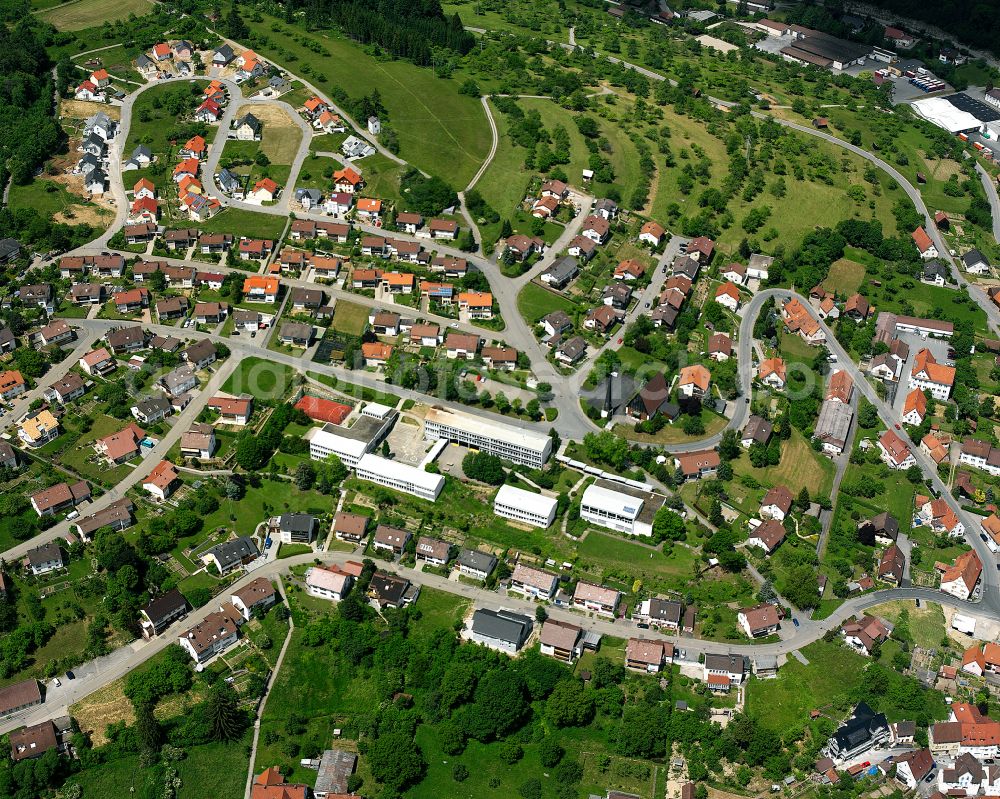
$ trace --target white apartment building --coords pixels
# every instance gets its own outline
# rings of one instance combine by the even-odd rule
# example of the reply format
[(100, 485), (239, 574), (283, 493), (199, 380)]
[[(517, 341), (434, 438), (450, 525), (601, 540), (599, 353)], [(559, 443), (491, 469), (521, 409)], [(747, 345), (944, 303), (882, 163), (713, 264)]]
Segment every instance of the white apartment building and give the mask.
[(623, 533), (648, 537), (652, 536), (652, 524), (656, 511), (664, 504), (665, 498), (659, 495), (639, 489), (605, 480), (599, 480), (587, 487), (583, 495), (580, 510), (581, 518), (594, 524)]
[(551, 453), (552, 441), (550, 437), (496, 421), (485, 421), (472, 415), (439, 408), (431, 408), (425, 418), (425, 437), (430, 440), (448, 440), (472, 447), (512, 462), (535, 468), (542, 468)]
[(430, 473), (416, 467), (368, 453), (362, 456), (356, 466), (356, 473), (359, 478), (431, 501), (436, 501), (444, 487), (445, 479), (442, 475)]
[(557, 504), (556, 499), (527, 491), (523, 489), (508, 485), (502, 485), (499, 490), (494, 500), (494, 513), (502, 517), (530, 524), (544, 529), (549, 527), (555, 519)]

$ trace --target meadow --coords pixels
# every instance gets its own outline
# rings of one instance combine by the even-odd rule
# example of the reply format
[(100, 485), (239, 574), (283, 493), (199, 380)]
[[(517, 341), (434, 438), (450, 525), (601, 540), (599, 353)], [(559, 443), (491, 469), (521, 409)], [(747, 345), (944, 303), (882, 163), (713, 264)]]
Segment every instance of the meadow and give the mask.
[[(301, 63), (310, 65), (309, 73), (322, 91), (326, 84), (348, 87), (349, 95), (356, 97), (378, 90), (389, 117), (382, 122), (397, 132), (401, 157), (426, 171), (440, 176), (457, 188), (463, 188), (479, 167), (489, 151), (491, 134), (479, 99), (459, 94), (457, 81), (439, 78), (431, 71), (403, 61), (386, 61), (375, 59), (355, 44), (331, 34), (309, 35), (264, 13), (260, 22), (248, 21), (255, 48), (261, 55), (283, 62), (290, 53)], [(306, 42), (315, 43), (323, 52), (315, 52)]]

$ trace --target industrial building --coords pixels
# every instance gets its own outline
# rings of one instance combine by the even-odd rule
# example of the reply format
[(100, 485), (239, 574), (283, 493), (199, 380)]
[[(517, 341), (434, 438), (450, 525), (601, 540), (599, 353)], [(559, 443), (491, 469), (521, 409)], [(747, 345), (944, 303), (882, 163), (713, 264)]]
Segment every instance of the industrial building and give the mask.
[(444, 486), (445, 480), (443, 476), (431, 473), (410, 465), (368, 453), (362, 455), (356, 466), (356, 473), (359, 478), (431, 501), (436, 501)]
[(552, 441), (549, 436), (533, 432), (497, 421), (486, 421), (472, 415), (435, 407), (428, 411), (425, 418), (425, 437), (430, 440), (450, 440), (488, 453), (509, 461), (534, 468), (542, 468), (551, 453)]
[(502, 485), (499, 490), (494, 500), (494, 513), (499, 516), (517, 521), (524, 522), (542, 528), (548, 528), (555, 519), (557, 504), (556, 499), (508, 485)]
[(652, 492), (601, 479), (588, 486), (583, 495), (580, 510), (581, 518), (594, 524), (628, 534), (648, 537), (652, 536), (652, 524), (656, 513), (665, 501), (665, 497)]
[(856, 65), (862, 65), (872, 53), (872, 46), (837, 38), (825, 33), (798, 25), (791, 25), (789, 29), (793, 42), (779, 51), (786, 60), (837, 70), (843, 70)]

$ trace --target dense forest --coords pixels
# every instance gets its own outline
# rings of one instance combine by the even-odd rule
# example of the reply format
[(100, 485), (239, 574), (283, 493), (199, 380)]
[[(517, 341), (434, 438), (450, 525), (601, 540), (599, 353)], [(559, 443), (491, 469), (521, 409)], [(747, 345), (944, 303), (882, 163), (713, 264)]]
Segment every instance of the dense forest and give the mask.
[(968, 3), (957, 0), (871, 0), (872, 4), (907, 17), (918, 19), (938, 27), (955, 35), (959, 44), (985, 49), (996, 54), (1000, 54), (1000, 41), (997, 37), (997, 19), (1000, 14), (1000, 0), (980, 0)]
[(289, 9), (304, 9), (309, 26), (327, 24), (339, 27), (347, 36), (364, 44), (378, 45), (393, 55), (410, 60), (419, 65), (426, 66), (434, 63), (433, 52), (435, 48), (443, 48), (465, 54), (472, 48), (474, 41), (473, 35), (465, 31), (457, 14), (449, 18), (445, 18), (438, 0), (375, 0), (369, 3), (358, 0), (289, 0)]

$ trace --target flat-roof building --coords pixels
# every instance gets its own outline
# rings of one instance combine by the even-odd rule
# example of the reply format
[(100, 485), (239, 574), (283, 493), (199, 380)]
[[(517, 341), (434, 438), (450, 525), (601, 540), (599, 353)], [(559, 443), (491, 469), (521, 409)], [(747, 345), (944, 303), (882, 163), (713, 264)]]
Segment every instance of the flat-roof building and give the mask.
[(497, 421), (487, 421), (472, 415), (435, 407), (428, 411), (425, 418), (425, 437), (431, 440), (445, 439), (478, 449), (506, 460), (535, 468), (542, 467), (551, 453), (552, 441), (549, 436), (533, 432)]
[(656, 512), (666, 502), (664, 497), (654, 493), (606, 480), (598, 480), (585, 490), (582, 499), (580, 511), (581, 518), (591, 523), (623, 533), (648, 537), (652, 535), (652, 525)]
[(360, 415), (349, 429), (329, 422), (321, 428), (313, 428), (307, 435), (310, 447), (310, 457), (314, 460), (324, 461), (331, 455), (335, 455), (350, 469), (356, 468), (360, 459), (367, 453), (374, 451), (388, 433), (398, 415), (394, 410), (381, 419), (368, 415)]
[(368, 453), (363, 455), (357, 463), (356, 472), (359, 478), (431, 501), (435, 501), (443, 489), (445, 480), (442, 475), (430, 473), (416, 467)]
[(502, 485), (496, 495), (493, 507), (495, 514), (502, 517), (530, 524), (542, 528), (548, 528), (555, 519), (557, 504), (556, 499), (508, 485)]

